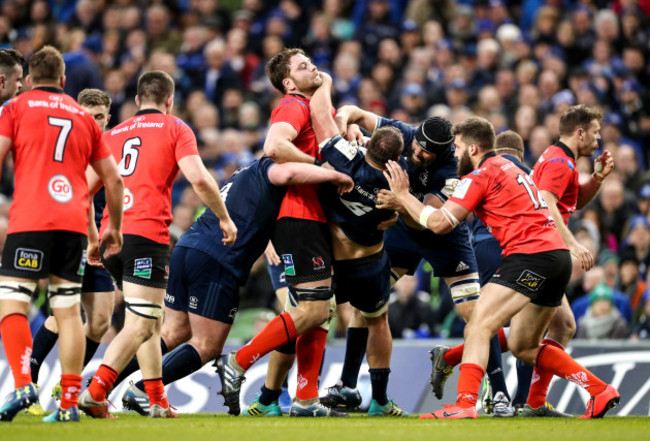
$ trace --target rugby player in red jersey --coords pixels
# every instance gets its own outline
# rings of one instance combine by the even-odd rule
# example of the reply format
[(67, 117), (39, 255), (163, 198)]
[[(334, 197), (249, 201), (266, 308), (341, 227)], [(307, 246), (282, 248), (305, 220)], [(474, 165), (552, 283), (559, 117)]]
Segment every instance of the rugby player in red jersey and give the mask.
[(23, 76), (23, 65), (26, 59), (19, 52), (13, 49), (0, 49), (0, 105), (6, 101), (14, 97), (22, 90), (23, 86), (22, 82)]
[(30, 374), (31, 334), (26, 315), (38, 279), (49, 277), (48, 298), (60, 332), (59, 353), (62, 369), (62, 401), (59, 409), (44, 421), (79, 421), (77, 402), (80, 389), (85, 340), (79, 305), (89, 216), (89, 191), (85, 173), (89, 164), (96, 171), (106, 188), (108, 209), (112, 217), (103, 238), (107, 256), (119, 252), (122, 244), (121, 226), (123, 184), (114, 161), (93, 118), (70, 97), (63, 93), (65, 64), (60, 53), (54, 47), (46, 46), (30, 58), (27, 84), (33, 89), (8, 102), (1, 110), (0, 125), (0, 157), (4, 159), (10, 150), (14, 159), (15, 179), (14, 199), (10, 211), (8, 234), (0, 270), (0, 330), (4, 347), (13, 374), (16, 389), (0, 409), (0, 420), (11, 421), (19, 410), (28, 406), (37, 399), (37, 391)]
[(422, 415), (421, 419), (437, 418), (444, 419), (477, 418), (476, 401), (487, 362), (489, 340), (507, 321), (511, 322), (508, 346), (516, 357), (543, 370), (574, 382), (588, 391), (591, 397), (587, 404), (587, 410), (581, 418), (600, 418), (620, 401), (620, 396), (612, 386), (604, 383), (562, 350), (550, 345), (539, 344), (560, 302), (571, 272), (571, 256), (556, 228), (548, 210), (542, 205), (541, 196), (532, 179), (510, 161), (494, 153), (495, 134), (492, 125), (482, 118), (472, 117), (454, 126), (456, 156), (459, 160), (459, 175), (464, 176), (447, 202), (439, 209), (424, 205), (409, 193), (408, 175), (394, 163), (389, 163), (389, 171), (386, 175), (393, 193), (400, 198), (411, 216), (420, 220), (421, 224), (439, 234), (448, 233), (473, 210), (504, 249), (501, 265), (489, 283), (484, 286), (467, 328), (456, 403), (438, 411)]
[[(79, 407), (94, 418), (110, 418), (105, 399), (119, 373), (136, 354), (143, 374), (145, 389), (151, 404), (149, 412), (151, 417), (176, 417), (169, 406), (162, 381), (160, 335), (164, 297), (168, 278), (169, 248), (169, 225), (171, 221), (171, 190), (174, 179), (181, 170), (201, 199), (218, 216), (224, 236), (222, 240), (227, 245), (234, 243), (237, 232), (220, 195), (218, 186), (201, 161), (193, 132), (183, 121), (171, 114), (174, 101), (174, 82), (168, 74), (160, 71), (152, 71), (144, 74), (138, 80), (136, 103), (140, 109), (135, 116), (125, 121), (105, 134), (105, 139), (119, 163), (119, 171), (124, 179), (124, 225), (125, 245), (121, 253), (104, 260), (104, 264), (124, 294), (126, 314), (124, 327), (107, 348), (103, 360), (90, 385), (79, 398)], [(111, 214), (105, 211), (101, 226), (100, 237), (111, 220)]]

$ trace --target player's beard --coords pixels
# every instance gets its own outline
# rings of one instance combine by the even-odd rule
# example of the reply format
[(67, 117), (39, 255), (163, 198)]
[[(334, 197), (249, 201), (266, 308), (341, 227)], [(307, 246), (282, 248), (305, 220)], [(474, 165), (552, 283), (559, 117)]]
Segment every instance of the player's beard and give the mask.
[(317, 77), (310, 78), (307, 80), (297, 82), (294, 78), (294, 83), (297, 88), (299, 93), (302, 93), (307, 95), (311, 95), (322, 85), (323, 81), (322, 76), (318, 75)]
[(466, 150), (460, 158), (458, 164), (457, 170), (460, 177), (464, 176), (470, 173), (475, 169), (471, 161), (471, 158), (467, 150)]

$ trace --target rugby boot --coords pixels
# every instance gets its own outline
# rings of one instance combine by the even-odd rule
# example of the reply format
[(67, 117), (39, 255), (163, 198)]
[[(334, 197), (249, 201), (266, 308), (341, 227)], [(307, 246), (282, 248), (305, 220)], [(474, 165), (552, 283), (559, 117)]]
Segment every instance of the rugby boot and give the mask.
[(292, 399), (286, 387), (282, 387), (282, 392), (278, 400), (278, 403), (283, 414), (289, 414), (292, 403)]
[(591, 397), (587, 403), (586, 413), (579, 417), (579, 419), (589, 419), (602, 418), (608, 410), (617, 406), (620, 402), (620, 395), (617, 390), (610, 385), (607, 385), (606, 389), (602, 392), (596, 395)]
[(244, 415), (251, 416), (266, 416), (270, 417), (275, 416), (282, 416), (282, 412), (277, 399), (268, 405), (260, 404), (260, 394), (257, 394), (255, 401), (246, 409), (243, 411)]
[(26, 407), (25, 412), (33, 416), (42, 416), (46, 415), (41, 405), (39, 400), (38, 400), (32, 404), (27, 408)]
[(438, 400), (443, 398), (444, 385), (447, 380), (453, 373), (453, 367), (447, 364), (444, 358), (444, 354), (450, 349), (444, 346), (436, 346), (430, 351), (431, 355), (432, 366), (431, 379), (430, 383), (431, 383), (433, 392)]
[(293, 417), (349, 417), (347, 413), (340, 412), (326, 407), (317, 401), (312, 404), (301, 403), (297, 400), (294, 400), (290, 410), (290, 416)]
[(98, 402), (93, 399), (87, 388), (79, 395), (78, 402), (78, 408), (88, 415), (94, 418), (109, 419), (116, 418), (116, 416), (110, 414), (108, 410), (107, 401), (105, 400), (102, 402)]
[(533, 408), (529, 405), (525, 404), (522, 410), (520, 415), (523, 417), (552, 417), (567, 418), (571, 418), (574, 416), (569, 414), (561, 412), (555, 409), (550, 403), (546, 402), (546, 403), (538, 408)]
[(62, 388), (60, 380), (52, 389), (51, 396), (57, 401), (61, 401), (62, 392)]
[(353, 389), (342, 385), (341, 383), (338, 383), (331, 387), (327, 388), (328, 393), (324, 396), (320, 398), (320, 403), (325, 406), (332, 409), (344, 409), (348, 411), (357, 411), (362, 402), (362, 398), (357, 388)]
[(239, 366), (235, 360), (236, 351), (233, 351), (229, 354), (222, 354), (212, 366), (216, 366), (222, 385), (222, 389), (219, 393), (224, 396), (225, 404), (229, 409), (228, 413), (235, 416), (240, 414), (240, 396), (241, 386), (245, 379), (245, 371)]
[(510, 404), (510, 402), (506, 396), (503, 392), (497, 392), (494, 396), (492, 401), (492, 405), (493, 409), (492, 414), (493, 417), (501, 418), (505, 418), (514, 417), (515, 415), (514, 411)]
[(376, 400), (372, 399), (368, 412), (368, 416), (375, 417), (407, 417), (408, 413), (403, 410), (396, 405), (393, 400), (388, 400), (387, 404), (382, 406), (378, 404)]
[(79, 422), (80, 418), (79, 407), (69, 407), (71, 408), (64, 409), (58, 408), (56, 411), (42, 419), (43, 422), (51, 423), (54, 422)]
[(152, 404), (149, 409), (149, 417), (154, 418), (178, 418), (178, 416), (172, 409), (171, 405), (166, 408), (163, 407), (159, 404)]
[(150, 409), (148, 396), (145, 392), (137, 388), (132, 380), (129, 385), (122, 398), (122, 404), (124, 409), (135, 411), (141, 415), (146, 416), (150, 415)]
[(38, 401), (38, 394), (36, 386), (34, 383), (30, 383), (25, 386), (17, 389), (9, 394), (5, 402), (0, 409), (0, 421), (12, 421), (18, 412), (23, 409), (27, 409), (32, 404)]
[(474, 406), (467, 408), (463, 408), (455, 404), (447, 404), (440, 410), (426, 414), (420, 415), (419, 419), (477, 419), (477, 412)]

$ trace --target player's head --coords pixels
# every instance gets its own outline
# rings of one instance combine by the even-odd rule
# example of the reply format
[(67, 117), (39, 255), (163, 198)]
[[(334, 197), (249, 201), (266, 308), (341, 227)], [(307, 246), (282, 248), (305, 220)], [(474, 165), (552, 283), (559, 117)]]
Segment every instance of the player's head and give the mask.
[(17, 95), (22, 88), (23, 66), (25, 59), (19, 52), (13, 49), (0, 49), (0, 104), (1, 104)]
[(522, 160), (524, 155), (524, 143), (522, 137), (517, 133), (511, 130), (507, 130), (496, 136), (495, 145), (495, 152), (499, 155), (510, 155)]
[(51, 46), (45, 46), (30, 57), (29, 62), (29, 74), (27, 77), (27, 83), (32, 87), (47, 86), (51, 86), (63, 89), (65, 82), (65, 65), (61, 53), (55, 48)]
[(404, 147), (404, 143), (402, 133), (394, 127), (388, 126), (379, 129), (375, 131), (366, 146), (366, 159), (379, 168), (385, 169), (385, 165), (388, 160), (392, 160), (397, 161)]
[(98, 125), (101, 131), (104, 132), (111, 116), (109, 113), (112, 100), (111, 99), (106, 92), (98, 89), (84, 89), (78, 94), (77, 101), (84, 109), (84, 110), (90, 114)]
[(266, 66), (266, 73), (273, 86), (283, 93), (296, 93), (310, 95), (321, 85), (323, 80), (321, 74), (302, 49), (296, 48), (289, 48), (282, 51), (269, 60)]
[(590, 108), (581, 104), (569, 108), (561, 115), (559, 125), (560, 138), (576, 146), (578, 150), (578, 156), (592, 156), (595, 150), (598, 146), (598, 141), (601, 137), (600, 132), (601, 127), (600, 122), (602, 118), (602, 114), (599, 110)]
[(477, 117), (471, 117), (455, 125), (452, 129), (452, 134), (455, 135), (455, 156), (458, 160), (458, 175), (463, 176), (471, 172), (475, 167), (487, 153), (494, 151), (495, 139), (496, 137), (493, 125), (488, 120)]
[(136, 103), (140, 109), (145, 106), (165, 107), (167, 113), (171, 112), (175, 90), (174, 82), (170, 75), (162, 71), (149, 71), (140, 76), (137, 87)]
[(408, 156), (408, 161), (417, 167), (426, 167), (432, 163), (436, 158), (447, 151), (453, 145), (454, 137), (451, 132), (452, 126), (450, 121), (441, 117), (436, 116), (426, 119), (418, 128), (410, 148), (410, 152)]

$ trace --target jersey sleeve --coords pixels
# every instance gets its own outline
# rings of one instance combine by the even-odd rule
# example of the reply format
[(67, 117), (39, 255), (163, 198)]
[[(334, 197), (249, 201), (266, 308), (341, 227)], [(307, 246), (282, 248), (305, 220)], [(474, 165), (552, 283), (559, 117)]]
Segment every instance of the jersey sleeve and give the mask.
[(462, 178), (455, 189), (449, 200), (458, 204), (469, 211), (473, 211), (485, 197), (487, 185), (483, 176), (470, 174)]
[(336, 143), (331, 141), (326, 144), (321, 151), (321, 154), (326, 161), (336, 170), (346, 174), (351, 175), (359, 162), (365, 160), (361, 151), (346, 140), (342, 138), (337, 138)]
[(0, 107), (0, 135), (5, 136), (12, 139), (14, 138), (14, 116), (15, 100), (10, 100), (12, 101), (7, 102)]
[(436, 171), (431, 180), (429, 192), (439, 197), (444, 202), (452, 195), (460, 180), (457, 175), (457, 168), (455, 163), (447, 163)]
[(176, 162), (187, 156), (194, 155), (199, 155), (196, 138), (191, 129), (183, 122), (179, 120), (175, 120), (174, 123), (179, 125), (179, 130), (175, 145), (175, 158)]
[(403, 135), (404, 143), (405, 148), (411, 144), (415, 136), (416, 130), (417, 132), (417, 127), (412, 126), (401, 121), (382, 117), (377, 117), (377, 125), (375, 130), (380, 128), (389, 126), (397, 128)]
[(559, 199), (560, 199), (573, 179), (573, 173), (566, 162), (554, 161), (544, 161), (535, 167), (533, 175), (533, 179), (539, 190), (545, 190), (551, 192)]
[(291, 124), (299, 134), (304, 127), (311, 124), (309, 107), (305, 103), (298, 99), (295, 99), (290, 101), (286, 101), (280, 104), (276, 109), (271, 119), (271, 124), (281, 122), (285, 122)]

